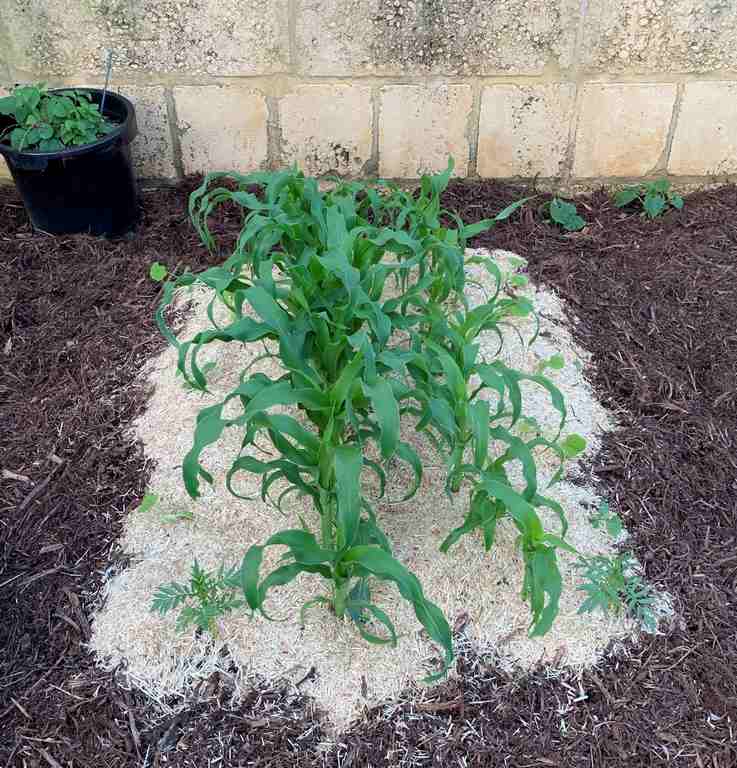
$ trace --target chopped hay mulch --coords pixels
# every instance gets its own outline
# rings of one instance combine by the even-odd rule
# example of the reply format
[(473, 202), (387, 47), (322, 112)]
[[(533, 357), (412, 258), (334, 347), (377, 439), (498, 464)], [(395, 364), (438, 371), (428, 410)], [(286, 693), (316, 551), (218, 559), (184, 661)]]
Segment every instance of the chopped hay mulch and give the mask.
[[(0, 482), (0, 765), (15, 766), (243, 766), (676, 766), (722, 768), (737, 765), (737, 500), (737, 189), (730, 187), (689, 196), (685, 208), (653, 223), (614, 208), (604, 192), (580, 199), (579, 210), (590, 224), (584, 232), (567, 236), (544, 221), (533, 202), (518, 218), (477, 239), (473, 245), (506, 248), (528, 258), (532, 277), (554, 286), (569, 302), (579, 343), (593, 353), (593, 376), (601, 400), (619, 414), (620, 428), (606, 436), (594, 470), (631, 533), (631, 545), (651, 580), (675, 597), (675, 625), (576, 681), (548, 679), (543, 672), (517, 678), (461, 653), (458, 679), (437, 688), (429, 698), (373, 709), (325, 754), (318, 746), (325, 737), (311, 703), (294, 687), (255, 689), (232, 707), (227, 679), (210, 679), (181, 713), (177, 702), (150, 703), (125, 687), (119, 675), (101, 674), (85, 651), (90, 617), (105, 570), (123, 565), (115, 547), (124, 512), (136, 504), (148, 479), (145, 456), (122, 435), (146, 399), (135, 378), (143, 360), (162, 349), (152, 318), (158, 288), (146, 277), (151, 261), (202, 267), (208, 258), (185, 219), (187, 187), (146, 193), (143, 224), (132, 239), (110, 242), (88, 238), (32, 235), (14, 191), (0, 188), (0, 453), (3, 473)], [(494, 214), (523, 191), (505, 185), (456, 183), (444, 202), (470, 222)], [(217, 226), (228, 237), (238, 231), (238, 216), (227, 212)]]

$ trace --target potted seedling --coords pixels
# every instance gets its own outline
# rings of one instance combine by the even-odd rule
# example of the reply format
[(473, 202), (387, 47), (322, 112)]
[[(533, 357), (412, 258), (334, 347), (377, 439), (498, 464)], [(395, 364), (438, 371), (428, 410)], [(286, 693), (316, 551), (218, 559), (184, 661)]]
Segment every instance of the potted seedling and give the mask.
[(4, 156), (34, 227), (52, 234), (86, 232), (97, 235), (121, 235), (132, 227), (138, 215), (137, 192), (132, 169), (129, 145), (137, 133), (134, 107), (126, 98), (103, 89), (49, 89), (42, 84), (15, 87), (10, 95), (0, 99), (0, 153)]

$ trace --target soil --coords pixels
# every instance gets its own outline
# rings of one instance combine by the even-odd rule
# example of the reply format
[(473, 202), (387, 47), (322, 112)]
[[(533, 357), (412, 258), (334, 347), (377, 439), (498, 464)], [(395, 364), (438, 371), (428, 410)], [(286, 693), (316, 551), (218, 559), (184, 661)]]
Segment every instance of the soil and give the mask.
[[(147, 278), (150, 262), (199, 269), (210, 261), (186, 220), (186, 199), (192, 184), (145, 193), (143, 222), (132, 238), (118, 241), (32, 234), (20, 202), (12, 189), (0, 188), (0, 458), (0, 765), (13, 766), (411, 766), (690, 766), (724, 768), (737, 765), (737, 553), (737, 189), (730, 187), (689, 196), (684, 209), (650, 223), (633, 210), (617, 211), (604, 191), (576, 201), (589, 226), (581, 233), (566, 234), (546, 222), (540, 195), (511, 221), (476, 239), (472, 245), (509, 249), (529, 259), (531, 277), (552, 286), (568, 301), (578, 342), (592, 353), (591, 375), (602, 402), (618, 414), (619, 428), (606, 435), (593, 469), (631, 534), (630, 544), (651, 581), (674, 596), (675, 619), (672, 625), (579, 679), (549, 679), (544, 670), (519, 677), (463, 652), (459, 659), (460, 678), (420, 697), (409, 690), (399, 703), (371, 709), (326, 752), (318, 711), (296, 685), (257, 687), (233, 705), (227, 678), (217, 676), (202, 684), (182, 711), (177, 701), (153, 703), (127, 688), (120, 672), (101, 674), (84, 648), (104, 573), (123, 564), (115, 546), (126, 511), (139, 502), (150, 469), (140, 448), (122, 436), (146, 400), (135, 378), (143, 362), (163, 347), (151, 319), (159, 288)], [(492, 183), (453, 184), (444, 202), (470, 222), (492, 215), (529, 190)], [(239, 214), (227, 210), (215, 226), (228, 240), (240, 229)]]

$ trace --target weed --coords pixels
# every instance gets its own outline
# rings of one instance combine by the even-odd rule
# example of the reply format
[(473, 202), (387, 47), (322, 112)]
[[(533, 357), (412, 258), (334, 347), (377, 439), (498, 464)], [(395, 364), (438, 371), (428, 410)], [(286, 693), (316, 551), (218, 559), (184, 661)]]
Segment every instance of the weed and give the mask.
[(98, 106), (91, 101), (89, 94), (82, 90), (69, 90), (50, 92), (44, 84), (17, 86), (9, 96), (0, 99), (0, 115), (9, 116), (14, 120), (0, 135), (2, 141), (8, 133), (10, 146), (15, 150), (30, 152), (53, 152), (69, 147), (92, 143), (115, 128), (100, 112)]
[[(171, 513), (160, 514), (159, 520), (163, 523), (175, 523), (183, 520), (190, 521), (194, 518), (191, 510), (181, 510)], [(139, 513), (146, 513), (152, 510), (158, 504), (159, 498), (156, 494), (148, 493), (144, 497), (141, 504), (136, 511)]]
[(192, 625), (217, 636), (217, 618), (244, 605), (244, 600), (236, 596), (238, 588), (237, 572), (233, 570), (226, 572), (222, 565), (217, 571), (211, 572), (203, 570), (195, 559), (191, 570), (189, 583), (185, 586), (175, 582), (159, 586), (152, 605), (152, 610), (162, 615), (173, 609), (181, 609), (177, 618), (177, 628), (181, 631)]
[(588, 596), (579, 609), (579, 614), (599, 609), (605, 612), (621, 613), (622, 607), (631, 616), (643, 625), (647, 631), (654, 632), (657, 626), (657, 621), (653, 608), (656, 598), (654, 591), (634, 570), (634, 561), (629, 553), (623, 553), (612, 557), (601, 555), (580, 559), (577, 565), (586, 581), (578, 588)]
[(547, 204), (551, 220), (569, 232), (578, 231), (584, 228), (586, 223), (582, 217), (578, 215), (576, 205), (555, 197)]
[(621, 534), (624, 529), (621, 518), (615, 513), (611, 512), (607, 501), (602, 500), (596, 513), (590, 517), (590, 523), (595, 528), (605, 527), (609, 535), (616, 539)]
[(660, 179), (653, 182), (626, 187), (618, 192), (615, 196), (615, 206), (622, 208), (638, 200), (643, 210), (643, 215), (651, 219), (656, 218), (665, 212), (669, 206), (679, 210), (683, 208), (684, 204), (683, 198), (672, 191), (670, 181), (666, 179)]

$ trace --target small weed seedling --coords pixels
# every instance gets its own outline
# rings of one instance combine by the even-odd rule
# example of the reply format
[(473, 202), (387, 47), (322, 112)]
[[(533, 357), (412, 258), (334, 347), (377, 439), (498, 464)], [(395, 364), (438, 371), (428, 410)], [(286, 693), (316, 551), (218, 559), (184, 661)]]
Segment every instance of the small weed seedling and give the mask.
[(8, 140), (14, 150), (30, 152), (51, 152), (70, 147), (92, 143), (114, 129), (115, 125), (102, 116), (98, 107), (84, 90), (65, 90), (61, 92), (49, 92), (44, 84), (17, 86), (10, 95), (0, 99), (0, 115), (9, 116), (15, 121), (0, 134), (0, 141)]
[(221, 616), (246, 604), (242, 598), (236, 597), (238, 585), (236, 570), (226, 572), (222, 565), (217, 571), (211, 572), (203, 570), (195, 559), (192, 566), (189, 583), (185, 586), (173, 582), (168, 585), (160, 587), (153, 601), (152, 610), (163, 615), (172, 609), (181, 608), (177, 620), (177, 628), (181, 631), (192, 625), (203, 631), (208, 631), (214, 636), (218, 635), (216, 620)]
[[(193, 520), (193, 514), (191, 510), (181, 510), (171, 513), (161, 514), (159, 518), (160, 522), (165, 523), (176, 523), (182, 521), (189, 521)], [(147, 493), (136, 511), (139, 513), (146, 513), (152, 510), (158, 503), (159, 499), (158, 495), (151, 493)]]
[(644, 216), (654, 219), (663, 214), (669, 206), (679, 210), (683, 208), (684, 204), (683, 198), (672, 191), (670, 181), (666, 179), (660, 179), (650, 183), (626, 187), (618, 192), (615, 196), (615, 206), (622, 208), (638, 200), (642, 207)]
[(587, 596), (578, 613), (600, 610), (618, 615), (624, 607), (628, 614), (644, 626), (647, 631), (654, 632), (657, 627), (657, 620), (653, 608), (656, 598), (654, 591), (634, 570), (635, 564), (629, 553), (623, 553), (613, 557), (598, 555), (581, 559), (577, 564), (585, 579), (580, 588)]
[(621, 518), (615, 513), (611, 512), (607, 501), (602, 500), (596, 513), (589, 518), (592, 526), (598, 529), (604, 527), (612, 538), (618, 538), (624, 529)]
[(582, 217), (578, 215), (576, 205), (572, 203), (562, 200), (556, 197), (551, 200), (548, 206), (550, 219), (568, 232), (579, 231), (585, 227), (586, 223)]
[[(197, 361), (204, 347), (214, 342), (272, 343), (284, 372), (274, 377), (244, 369), (238, 386), (223, 398), (210, 401), (198, 414), (191, 448), (182, 462), (182, 480), (191, 498), (199, 497), (201, 481), (215, 482), (201, 461), (205, 450), (231, 428), (239, 431), (241, 450), (225, 476), (226, 487), (238, 499), (237, 476), (244, 472), (261, 476), (261, 500), (284, 512), (283, 501), (294, 493), (312, 503), (316, 522), (310, 527), (301, 515), (295, 524), (248, 548), (239, 566), (208, 573), (195, 564), (189, 583), (161, 586), (152, 607), (159, 612), (180, 609), (180, 624), (213, 629), (217, 617), (240, 606), (263, 614), (270, 590), (288, 584), (304, 572), (318, 577), (325, 589), (302, 606), (302, 621), (309, 606), (322, 605), (338, 618), (352, 621), (358, 633), (371, 644), (397, 643), (392, 618), (376, 603), (375, 582), (391, 582), (411, 607), (430, 639), (444, 651), (444, 663), (428, 680), (444, 675), (453, 659), (452, 631), (444, 614), (425, 593), (418, 579), (399, 561), (361, 482), (367, 472), (378, 478), (381, 498), (391, 466), (402, 461), (414, 476), (403, 499), (413, 498), (423, 478), (423, 460), (402, 434), (401, 425), (424, 434), (444, 457), (447, 494), (467, 494), (466, 514), (439, 544), (439, 558), (466, 535), (477, 535), (487, 551), (494, 545), (497, 524), (505, 519), (516, 528), (523, 567), (522, 598), (530, 604), (530, 635), (547, 633), (557, 614), (563, 585), (556, 555), (560, 549), (580, 555), (565, 539), (568, 525), (563, 508), (539, 487), (534, 450), (545, 449), (560, 461), (554, 482), (562, 477), (565, 462), (585, 450), (581, 436), (563, 433), (567, 412), (562, 392), (541, 372), (528, 373), (506, 366), (496, 354), (482, 356), (479, 335), (490, 332), (502, 340), (501, 327), (513, 318), (535, 317), (532, 302), (512, 289), (523, 282), (510, 278), (491, 257), (466, 253), (467, 240), (511, 216), (525, 201), (514, 202), (494, 218), (467, 225), (439, 204), (452, 172), (452, 161), (444, 173), (423, 178), (418, 192), (408, 192), (388, 183), (382, 189), (360, 182), (340, 182), (328, 192), (295, 169), (274, 173), (210, 174), (190, 198), (190, 216), (204, 243), (213, 251), (218, 247), (207, 224), (217, 206), (234, 204), (244, 209), (243, 227), (232, 253), (221, 265), (168, 279), (156, 319), (164, 336), (178, 349), (178, 371), (192, 388), (208, 394), (208, 370)], [(164, 319), (177, 289), (195, 285), (210, 291), (210, 328), (179, 341)], [(542, 388), (559, 420), (555, 435), (515, 435), (516, 425), (523, 423), (523, 384)], [(483, 266), (497, 285), (485, 302), (472, 308), (464, 295), (467, 265)], [(278, 547), (282, 558), (271, 573), (261, 574), (265, 549)], [(215, 301), (230, 309), (230, 323), (216, 326), (212, 312)], [(560, 527), (548, 532), (539, 512), (551, 509)], [(415, 524), (432, 527), (432, 509), (422, 509)], [(511, 482), (511, 463), (522, 468), (521, 488)], [(299, 418), (284, 410), (285, 405), (299, 409)], [(270, 442), (268, 460), (259, 443)]]

